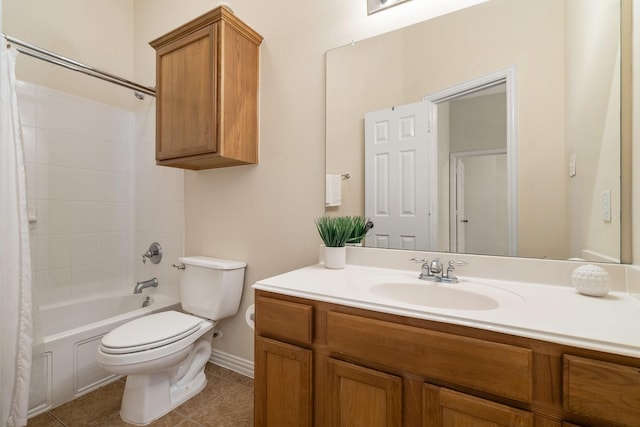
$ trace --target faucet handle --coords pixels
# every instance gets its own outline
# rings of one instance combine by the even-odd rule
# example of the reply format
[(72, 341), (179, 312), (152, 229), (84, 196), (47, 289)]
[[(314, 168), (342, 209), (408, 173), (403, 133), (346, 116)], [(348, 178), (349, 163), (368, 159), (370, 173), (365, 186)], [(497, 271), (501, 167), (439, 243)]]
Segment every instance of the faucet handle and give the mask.
[(428, 259), (427, 258), (423, 258), (413, 257), (409, 260), (418, 263), (428, 263)]
[(468, 262), (467, 262), (463, 260), (450, 260), (448, 263), (448, 269), (447, 267), (446, 277), (451, 280), (455, 282), (457, 281), (457, 278), (454, 272), (456, 266), (461, 267), (468, 265)]

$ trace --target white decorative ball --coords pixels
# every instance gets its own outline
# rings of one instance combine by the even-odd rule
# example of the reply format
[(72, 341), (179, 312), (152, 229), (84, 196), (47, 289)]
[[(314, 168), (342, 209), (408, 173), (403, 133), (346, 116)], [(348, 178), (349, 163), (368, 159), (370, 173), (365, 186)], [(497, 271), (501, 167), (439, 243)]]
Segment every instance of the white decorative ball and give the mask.
[(598, 266), (592, 265), (585, 265), (574, 269), (571, 275), (572, 284), (575, 289), (582, 294), (590, 296), (604, 296), (609, 292), (612, 283), (612, 279), (609, 273), (604, 269)]

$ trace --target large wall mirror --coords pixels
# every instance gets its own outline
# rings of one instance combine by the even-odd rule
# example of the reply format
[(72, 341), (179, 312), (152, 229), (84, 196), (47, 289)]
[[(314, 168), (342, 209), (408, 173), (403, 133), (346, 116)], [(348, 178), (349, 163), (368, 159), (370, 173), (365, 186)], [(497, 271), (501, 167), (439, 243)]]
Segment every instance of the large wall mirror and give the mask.
[(342, 180), (340, 205), (326, 207), (328, 215), (366, 215), (376, 223), (365, 245), (395, 249), (409, 249), (609, 262), (620, 261), (620, 92), (620, 0), (494, 0), (327, 52), (326, 97), (326, 175), (349, 175)]

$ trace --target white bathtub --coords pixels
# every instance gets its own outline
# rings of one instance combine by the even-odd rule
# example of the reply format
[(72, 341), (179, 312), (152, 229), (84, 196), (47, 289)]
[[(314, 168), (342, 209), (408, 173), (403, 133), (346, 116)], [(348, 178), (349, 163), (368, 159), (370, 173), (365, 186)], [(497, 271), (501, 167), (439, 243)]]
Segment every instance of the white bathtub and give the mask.
[(33, 363), (44, 363), (44, 379), (35, 385), (38, 390), (32, 394), (29, 416), (33, 416), (60, 405), (115, 380), (118, 376), (102, 370), (96, 363), (96, 352), (102, 337), (116, 327), (131, 320), (154, 312), (180, 309), (180, 304), (178, 300), (167, 296), (155, 294), (150, 296), (150, 306), (141, 307), (147, 295), (122, 294), (102, 295), (96, 297), (79, 299), (57, 304), (41, 306), (39, 312), (44, 339), (44, 359)]

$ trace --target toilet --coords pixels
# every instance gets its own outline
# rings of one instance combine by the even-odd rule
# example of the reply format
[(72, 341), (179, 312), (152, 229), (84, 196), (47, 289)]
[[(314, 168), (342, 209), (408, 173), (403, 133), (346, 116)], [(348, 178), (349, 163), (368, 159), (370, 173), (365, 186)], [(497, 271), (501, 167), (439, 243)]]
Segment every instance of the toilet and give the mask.
[(200, 392), (205, 386), (207, 381), (204, 372), (205, 366), (211, 355), (211, 344), (214, 328), (218, 321), (237, 314), (243, 288), (246, 263), (200, 256), (178, 258), (184, 267), (180, 274), (181, 301), (183, 312), (165, 311), (138, 318), (118, 327), (104, 336), (97, 352), (97, 362), (105, 371), (127, 376), (120, 412), (121, 418), (126, 422), (138, 425), (146, 425), (164, 415)]

